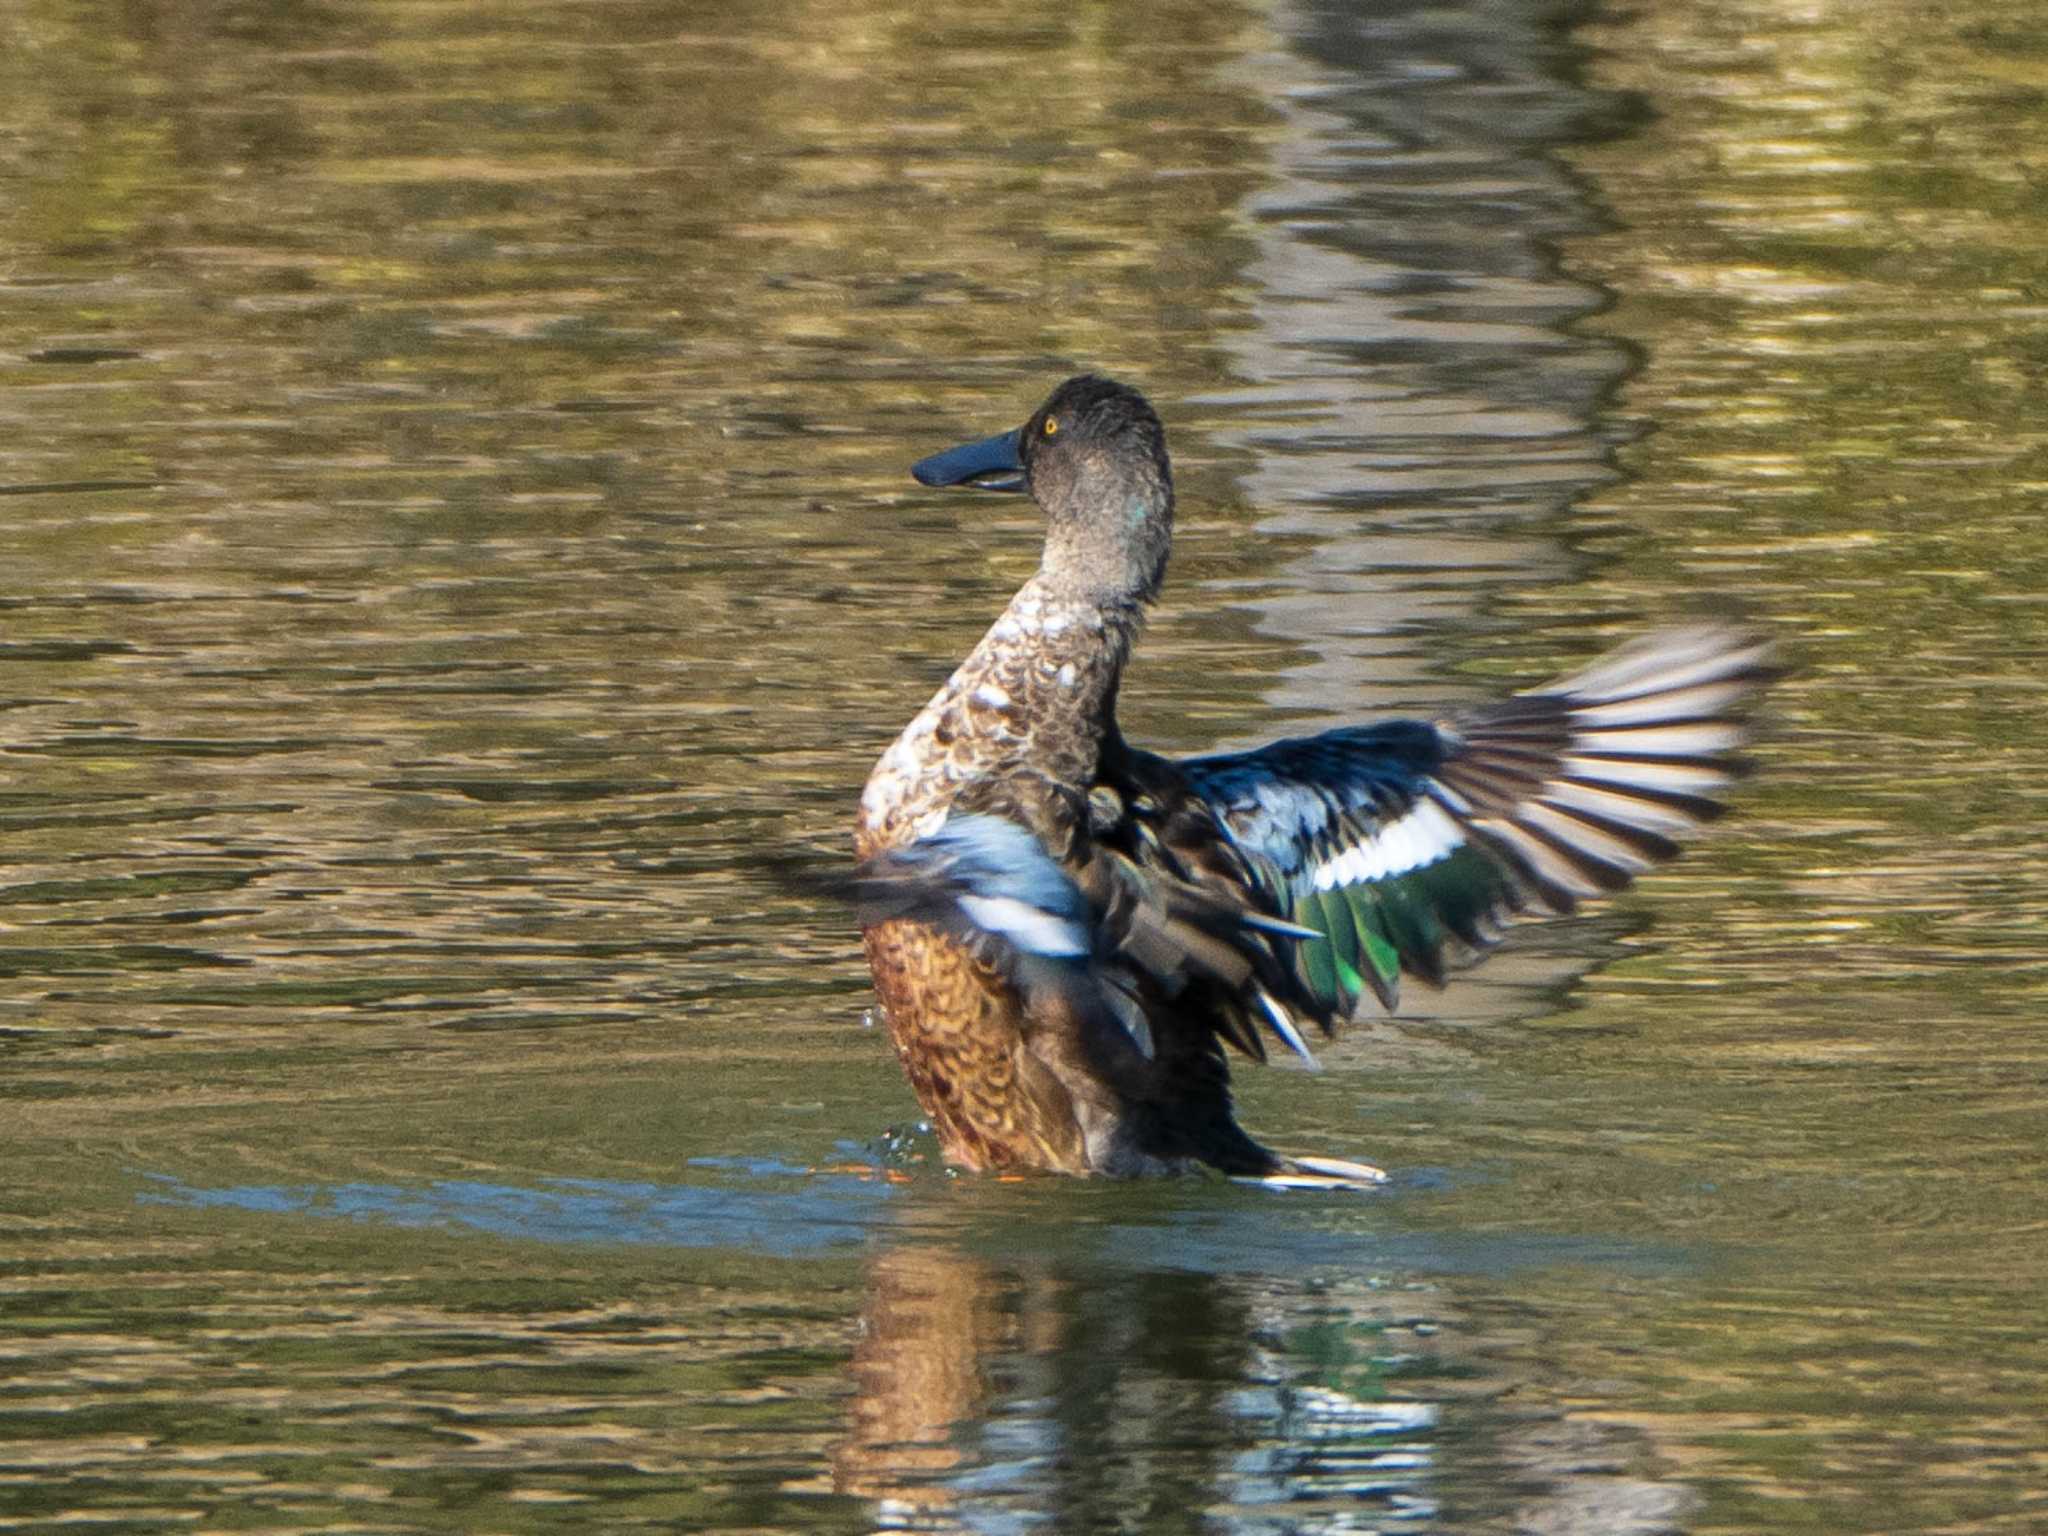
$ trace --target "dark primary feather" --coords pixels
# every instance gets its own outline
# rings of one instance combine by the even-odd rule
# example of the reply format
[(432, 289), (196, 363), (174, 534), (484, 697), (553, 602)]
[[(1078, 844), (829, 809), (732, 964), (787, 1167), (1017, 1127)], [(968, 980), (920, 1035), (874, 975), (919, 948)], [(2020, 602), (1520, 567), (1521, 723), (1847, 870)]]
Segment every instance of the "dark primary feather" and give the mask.
[(1089, 811), (1097, 838), (1140, 882), (1161, 889), (1192, 892), (1233, 914), (1242, 949), (1253, 965), (1235, 985), (1205, 988), (1192, 1007), (1176, 1010), (1176, 1028), (1209, 1031), (1255, 1060), (1265, 1060), (1263, 1034), (1269, 1031), (1311, 1066), (1316, 1064), (1299, 1026), (1307, 1020), (1328, 1034), (1331, 1011), (1302, 988), (1292, 953), (1297, 941), (1319, 938), (1319, 932), (1291, 920), (1283, 904), (1272, 899), (1254, 866), (1220, 822), (1215, 807), (1194, 788), (1178, 764), (1154, 754), (1133, 750), (1117, 736), (1106, 743)]
[(1720, 812), (1713, 795), (1744, 771), (1738, 751), (1757, 689), (1774, 674), (1766, 644), (1735, 630), (1710, 628), (1651, 636), (1560, 682), (1439, 723), (1396, 721), (1282, 741), (1255, 751), (1191, 759), (1179, 765), (1247, 859), (1270, 899), (1325, 938), (1298, 945), (1301, 977), (1318, 1000), (1343, 1013), (1353, 1010), (1366, 990), (1393, 1007), (1403, 970), (1432, 983), (1493, 944), (1504, 921), (1524, 911), (1571, 912), (1582, 898), (1618, 890), (1638, 873), (1678, 851), (1674, 837)]

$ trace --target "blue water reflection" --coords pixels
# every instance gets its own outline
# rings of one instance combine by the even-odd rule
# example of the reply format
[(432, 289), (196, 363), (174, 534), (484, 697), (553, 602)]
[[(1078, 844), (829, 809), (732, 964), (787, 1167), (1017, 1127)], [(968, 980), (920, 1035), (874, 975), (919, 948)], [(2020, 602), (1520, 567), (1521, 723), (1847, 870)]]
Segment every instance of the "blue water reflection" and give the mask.
[[(1387, 1216), (1384, 1196), (1278, 1190), (1200, 1181), (1122, 1189), (1047, 1183), (994, 1191), (932, 1172), (905, 1183), (856, 1171), (812, 1171), (759, 1160), (696, 1159), (704, 1183), (552, 1179), (528, 1186), (450, 1179), (411, 1185), (366, 1182), (206, 1186), (151, 1172), (138, 1203), (473, 1232), (523, 1241), (735, 1250), (773, 1259), (796, 1259), (910, 1240), (954, 1244), (983, 1262), (1056, 1261), (1121, 1271), (1229, 1275), (1422, 1275), (1495, 1274), (1570, 1263), (1646, 1274), (1689, 1266), (1690, 1256), (1667, 1246), (1539, 1232), (1477, 1233), (1413, 1231)], [(1401, 1179), (1395, 1191), (1420, 1192), (1447, 1179), (1430, 1172)]]
[(738, 1248), (779, 1258), (803, 1257), (863, 1243), (898, 1190), (880, 1179), (829, 1175), (755, 1188), (560, 1179), (529, 1188), (476, 1181), (436, 1181), (415, 1186), (361, 1183), (201, 1187), (167, 1175), (152, 1174), (139, 1202), (359, 1221), (405, 1228), (468, 1230), (509, 1238), (556, 1243), (631, 1243), (693, 1248)]

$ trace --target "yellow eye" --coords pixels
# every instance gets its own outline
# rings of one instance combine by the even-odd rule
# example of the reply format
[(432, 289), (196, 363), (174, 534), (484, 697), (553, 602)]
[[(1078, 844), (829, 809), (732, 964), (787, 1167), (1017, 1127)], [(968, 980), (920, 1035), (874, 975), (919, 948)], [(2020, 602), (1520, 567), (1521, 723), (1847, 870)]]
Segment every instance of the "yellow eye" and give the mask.
[(1043, 427), (1044, 436), (1050, 437), (1056, 435), (1059, 429), (1057, 418), (1048, 416), (1045, 420)]

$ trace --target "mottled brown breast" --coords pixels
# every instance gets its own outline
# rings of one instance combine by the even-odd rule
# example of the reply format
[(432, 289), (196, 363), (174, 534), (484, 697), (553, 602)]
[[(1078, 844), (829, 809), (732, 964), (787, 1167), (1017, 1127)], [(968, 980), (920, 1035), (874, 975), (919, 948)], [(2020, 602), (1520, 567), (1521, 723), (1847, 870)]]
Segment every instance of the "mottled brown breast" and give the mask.
[[(1071, 788), (1084, 800), (1112, 722), (1118, 674), (1129, 649), (1137, 616), (1120, 623), (1095, 609), (1048, 601), (1027, 584), (960, 667), (882, 756), (864, 789), (857, 839), (859, 857), (907, 843), (933, 830), (956, 798), (971, 787), (985, 791), (1010, 779)], [(1034, 826), (1042, 839), (1056, 830)]]

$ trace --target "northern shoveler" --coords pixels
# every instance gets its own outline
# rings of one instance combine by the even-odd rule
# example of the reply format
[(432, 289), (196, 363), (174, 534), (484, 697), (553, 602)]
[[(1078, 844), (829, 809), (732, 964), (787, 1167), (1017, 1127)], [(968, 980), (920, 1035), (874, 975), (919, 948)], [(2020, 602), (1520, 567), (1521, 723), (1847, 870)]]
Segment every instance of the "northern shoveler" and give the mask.
[(923, 460), (912, 471), (921, 483), (1028, 491), (1048, 518), (1042, 565), (958, 669), (881, 758), (864, 790), (855, 846), (865, 946), (896, 1049), (949, 1160), (976, 1169), (1142, 1175), (1208, 1166), (1236, 1176), (1371, 1178), (1363, 1165), (1281, 1157), (1252, 1139), (1233, 1118), (1227, 1050), (1263, 1060), (1267, 1033), (1312, 1062), (1305, 1027), (1327, 1033), (1369, 994), (1391, 1009), (1403, 972), (1433, 984), (1492, 945), (1513, 914), (1569, 911), (1677, 852), (1674, 836), (1719, 813), (1713, 795), (1736, 776), (1746, 710), (1770, 672), (1766, 646), (1733, 629), (1676, 630), (1624, 648), (1571, 678), (1439, 721), (1393, 720), (1277, 742), (1255, 751), (1173, 760), (1129, 746), (1114, 718), (1120, 675), (1167, 564), (1174, 502), (1164, 428), (1138, 391), (1098, 376), (1065, 381), (1021, 428)]

